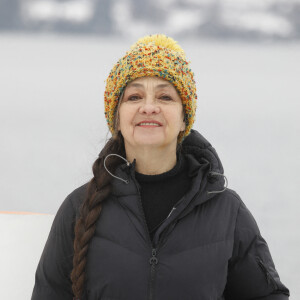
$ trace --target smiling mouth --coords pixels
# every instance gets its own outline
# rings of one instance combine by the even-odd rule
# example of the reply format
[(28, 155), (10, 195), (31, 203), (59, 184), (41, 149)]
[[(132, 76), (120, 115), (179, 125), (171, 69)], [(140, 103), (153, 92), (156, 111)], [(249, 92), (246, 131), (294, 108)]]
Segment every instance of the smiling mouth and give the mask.
[(140, 123), (136, 126), (150, 128), (158, 127), (160, 127), (162, 126), (156, 123), (146, 122), (142, 122), (144, 123)]

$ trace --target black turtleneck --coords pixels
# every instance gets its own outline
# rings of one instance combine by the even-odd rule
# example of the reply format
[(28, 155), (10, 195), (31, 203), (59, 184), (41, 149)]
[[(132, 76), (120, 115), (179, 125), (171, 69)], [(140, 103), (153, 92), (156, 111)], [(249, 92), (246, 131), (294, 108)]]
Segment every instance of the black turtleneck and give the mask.
[(136, 178), (141, 188), (141, 196), (142, 204), (151, 239), (152, 240), (156, 230), (162, 222), (166, 219), (173, 207), (186, 193), (190, 187), (191, 179), (188, 175), (187, 159), (178, 151), (176, 165), (170, 170), (164, 173), (156, 175), (147, 175), (136, 172), (135, 173)]

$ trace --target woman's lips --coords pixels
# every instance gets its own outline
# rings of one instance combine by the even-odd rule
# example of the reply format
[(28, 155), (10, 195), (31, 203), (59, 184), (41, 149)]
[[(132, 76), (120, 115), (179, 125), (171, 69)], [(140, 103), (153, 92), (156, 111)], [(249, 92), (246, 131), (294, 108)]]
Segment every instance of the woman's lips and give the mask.
[(141, 123), (137, 124), (137, 126), (145, 128), (152, 128), (161, 127), (161, 125), (155, 122), (139, 122)]
[(148, 128), (157, 128), (162, 126), (154, 125), (138, 125), (139, 127)]

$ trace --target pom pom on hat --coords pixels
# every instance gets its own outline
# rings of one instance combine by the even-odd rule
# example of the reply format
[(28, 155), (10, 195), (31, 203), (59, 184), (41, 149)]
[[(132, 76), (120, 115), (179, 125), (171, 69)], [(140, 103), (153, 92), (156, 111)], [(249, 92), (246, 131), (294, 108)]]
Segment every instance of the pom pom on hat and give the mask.
[(185, 131), (180, 133), (178, 137), (178, 142), (181, 142), (189, 134), (194, 122), (197, 101), (196, 86), (194, 79), (194, 74), (190, 68), (183, 49), (179, 46), (175, 40), (162, 34), (155, 34), (146, 36), (140, 39), (130, 47), (130, 50), (126, 52), (125, 56), (119, 59), (112, 69), (106, 81), (106, 86), (104, 95), (105, 115), (109, 129), (114, 136), (115, 130), (114, 126), (117, 106), (120, 96), (128, 83), (139, 77), (150, 76), (156, 76), (169, 81), (174, 85), (181, 98), (184, 110), (186, 127)]
[(183, 49), (179, 46), (175, 40), (162, 34), (158, 34), (154, 35), (149, 35), (139, 39), (138, 41), (131, 46), (131, 50), (132, 50), (140, 45), (147, 45), (152, 43), (154, 45), (159, 46), (173, 50), (179, 53), (180, 53), (181, 57), (185, 59), (185, 53)]

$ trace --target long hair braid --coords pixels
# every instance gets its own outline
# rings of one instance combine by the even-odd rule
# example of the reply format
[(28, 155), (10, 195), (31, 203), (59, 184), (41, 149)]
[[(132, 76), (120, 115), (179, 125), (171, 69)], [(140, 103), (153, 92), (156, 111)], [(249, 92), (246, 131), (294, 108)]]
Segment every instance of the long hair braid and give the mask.
[[(75, 226), (74, 250), (73, 263), (73, 268), (71, 274), (72, 290), (75, 297), (73, 299), (79, 300), (83, 295), (85, 280), (85, 271), (87, 259), (88, 246), (95, 232), (96, 227), (96, 223), (100, 215), (102, 207), (101, 203), (108, 197), (111, 192), (111, 183), (112, 177), (107, 172), (104, 167), (104, 160), (107, 155), (111, 153), (115, 153), (125, 157), (124, 139), (119, 131), (117, 135), (110, 138), (101, 151), (92, 168), (94, 176), (89, 182), (87, 189), (87, 195), (80, 208), (80, 214)], [(106, 161), (107, 168), (113, 173), (120, 162), (120, 158), (113, 156)]]

